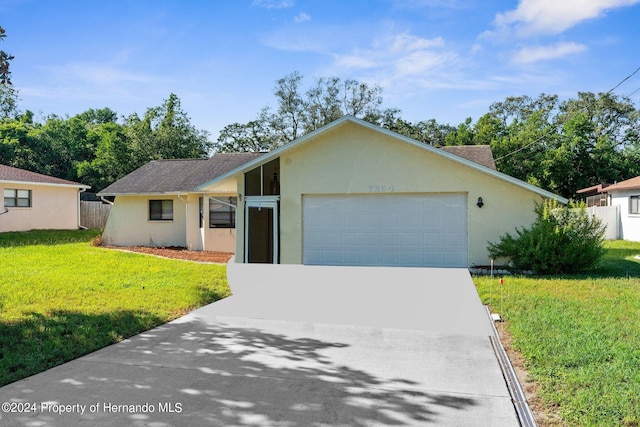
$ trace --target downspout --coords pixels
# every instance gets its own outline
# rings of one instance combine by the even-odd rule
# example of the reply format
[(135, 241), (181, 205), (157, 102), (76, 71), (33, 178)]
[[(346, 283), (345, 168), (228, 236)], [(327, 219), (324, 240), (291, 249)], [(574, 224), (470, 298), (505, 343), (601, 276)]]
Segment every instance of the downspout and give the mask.
[(78, 225), (79, 229), (85, 230), (89, 229), (88, 228), (81, 225), (81, 199), (80, 194), (86, 191), (88, 189), (84, 188), (80, 188), (78, 192)]
[(178, 193), (177, 198), (185, 203), (185, 241), (188, 250), (191, 250), (191, 246), (189, 242), (189, 227), (188, 206), (188, 198), (187, 200), (183, 200), (181, 195), (179, 194)]

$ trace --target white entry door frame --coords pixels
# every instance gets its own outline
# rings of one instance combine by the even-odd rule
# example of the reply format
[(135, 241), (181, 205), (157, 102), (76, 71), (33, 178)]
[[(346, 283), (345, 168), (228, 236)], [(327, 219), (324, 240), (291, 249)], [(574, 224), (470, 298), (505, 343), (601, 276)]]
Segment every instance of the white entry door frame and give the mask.
[[(280, 196), (247, 196), (244, 203), (245, 207), (244, 258), (246, 262), (257, 262), (279, 264), (279, 204)], [(258, 244), (261, 245), (267, 245), (256, 252), (253, 246)]]

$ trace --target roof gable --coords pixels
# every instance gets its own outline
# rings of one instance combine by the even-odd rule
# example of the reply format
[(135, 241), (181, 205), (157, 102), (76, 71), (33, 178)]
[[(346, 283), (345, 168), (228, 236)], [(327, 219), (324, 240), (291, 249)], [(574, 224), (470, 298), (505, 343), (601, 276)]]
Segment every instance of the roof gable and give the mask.
[(15, 182), (33, 183), (51, 185), (76, 187), (87, 189), (91, 187), (83, 184), (46, 175), (22, 169), (0, 164), (0, 181)]
[(489, 175), (535, 193), (543, 197), (554, 199), (561, 203), (566, 204), (568, 200), (560, 196), (500, 172), (496, 170), (465, 158), (420, 142), (357, 118), (347, 115), (321, 128), (315, 130), (254, 160), (248, 162), (199, 186), (201, 188), (208, 186), (234, 175), (246, 172), (272, 160), (279, 157), (282, 153), (302, 145), (310, 143), (322, 135), (347, 124), (353, 124), (364, 127), (388, 136), (396, 141), (414, 146), (427, 151), (464, 165), (478, 171)]
[(122, 178), (101, 191), (99, 195), (151, 194), (158, 193), (168, 193), (191, 192), (206, 181), (213, 179), (247, 162), (260, 157), (264, 153), (217, 153), (207, 159), (194, 159), (160, 160), (151, 161)]

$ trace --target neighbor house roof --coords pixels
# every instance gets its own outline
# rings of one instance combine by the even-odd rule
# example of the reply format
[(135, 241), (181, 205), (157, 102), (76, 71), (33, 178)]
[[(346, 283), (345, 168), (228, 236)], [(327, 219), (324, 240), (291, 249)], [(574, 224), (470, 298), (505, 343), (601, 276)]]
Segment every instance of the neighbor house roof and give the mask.
[(445, 146), (441, 147), (442, 150), (466, 159), (478, 164), (482, 165), (490, 169), (497, 170), (490, 145), (462, 145), (460, 146)]
[(623, 181), (617, 183), (610, 186), (606, 188), (606, 192), (621, 190), (625, 190), (640, 189), (640, 176), (639, 176)]
[(586, 196), (600, 194), (604, 193), (608, 191), (607, 188), (612, 184), (608, 184), (604, 183), (585, 188), (579, 190), (575, 193), (578, 194), (584, 195)]
[(37, 173), (22, 169), (0, 164), (0, 181), (11, 183), (33, 183), (50, 185), (74, 187), (88, 189), (90, 186), (75, 182), (38, 173)]
[(212, 157), (205, 159), (156, 160), (148, 163), (132, 172), (101, 191), (99, 195), (154, 194), (159, 193), (176, 193), (193, 191), (202, 184), (259, 157), (265, 153), (216, 153)]
[(567, 199), (545, 190), (465, 158), (431, 146), (415, 140), (349, 115), (345, 115), (331, 123), (309, 133), (256, 159), (252, 160), (202, 184), (199, 188), (203, 188), (240, 173), (246, 172), (260, 165), (280, 157), (283, 152), (313, 141), (318, 136), (349, 123), (356, 124), (388, 136), (402, 142), (430, 152), (494, 177), (533, 192), (543, 197), (554, 199), (563, 204), (569, 203)]

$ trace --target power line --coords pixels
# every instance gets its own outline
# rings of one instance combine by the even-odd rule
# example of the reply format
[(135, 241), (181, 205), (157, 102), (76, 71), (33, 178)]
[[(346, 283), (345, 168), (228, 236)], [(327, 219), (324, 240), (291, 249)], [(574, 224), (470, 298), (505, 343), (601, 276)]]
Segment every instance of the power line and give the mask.
[[(495, 159), (496, 162), (503, 159), (511, 156), (527, 148), (536, 143), (542, 141), (546, 137), (550, 130), (548, 130), (542, 134), (542, 135), (531, 142), (520, 148)], [(640, 67), (638, 67), (630, 74), (619, 82), (612, 88), (605, 93), (605, 95), (612, 92), (640, 71)], [(581, 109), (577, 111), (572, 113), (568, 113), (568, 118), (570, 118), (577, 114), (581, 113), (587, 110), (594, 105), (597, 100), (598, 99), (594, 99), (594, 101), (585, 106)], [(628, 95), (627, 94), (627, 98), (637, 92), (640, 88), (638, 88)]]

